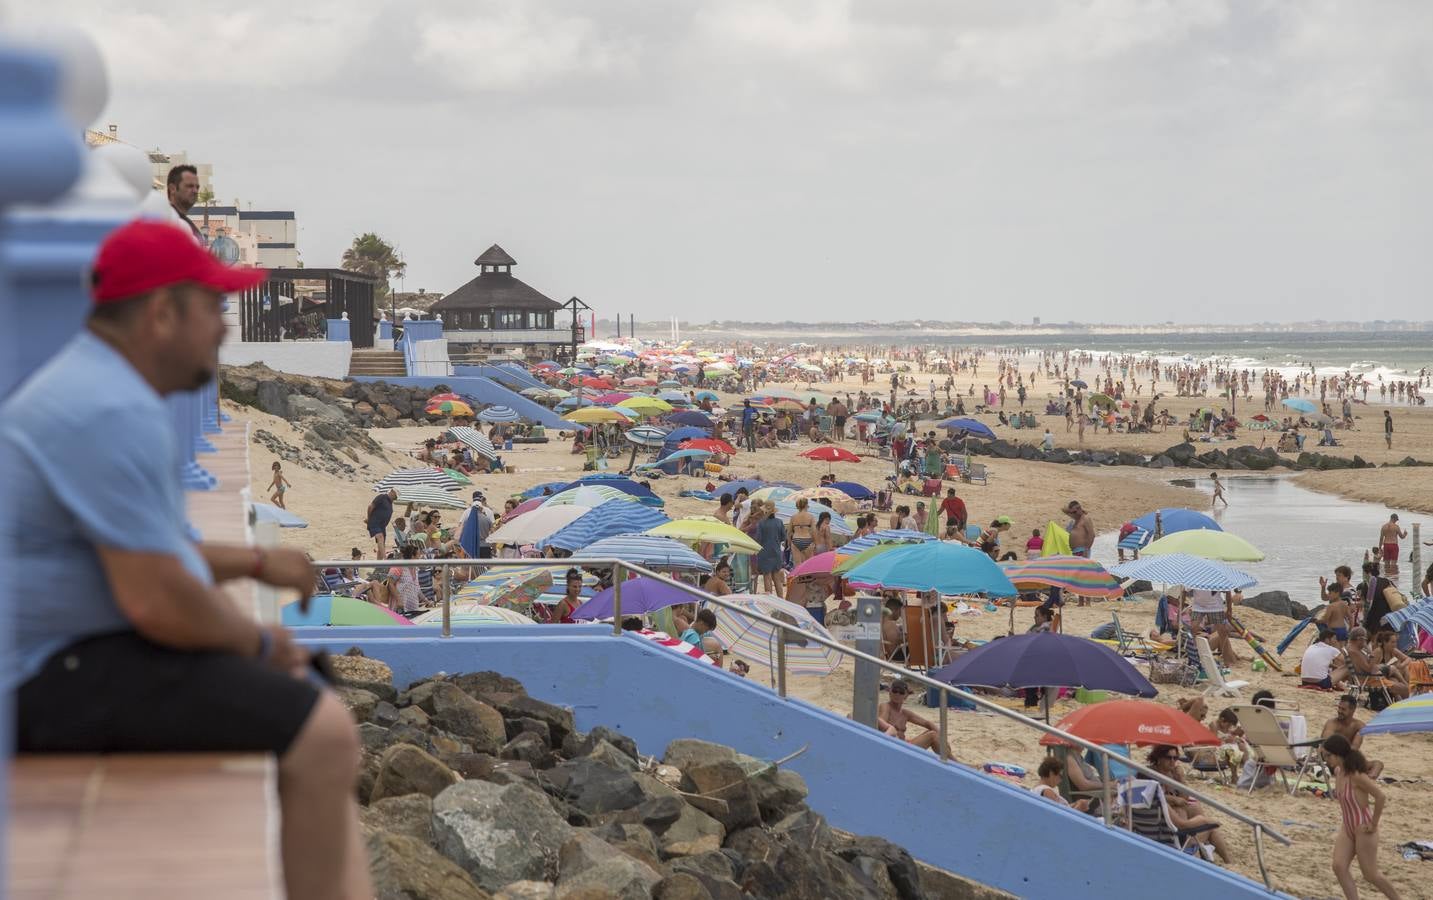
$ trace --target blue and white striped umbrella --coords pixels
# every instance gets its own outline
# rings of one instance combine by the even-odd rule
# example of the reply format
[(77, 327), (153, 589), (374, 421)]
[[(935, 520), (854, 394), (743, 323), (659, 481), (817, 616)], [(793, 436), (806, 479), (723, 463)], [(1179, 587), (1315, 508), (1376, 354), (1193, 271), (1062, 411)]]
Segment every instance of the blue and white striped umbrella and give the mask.
[(613, 558), (658, 570), (670, 570), (707, 573), (712, 571), (713, 564), (685, 545), (673, 539), (659, 536), (629, 533), (615, 535), (600, 539), (575, 551), (574, 556), (597, 558)]
[(469, 426), (454, 426), (447, 429), (453, 439), (459, 441), (472, 450), (490, 459), (496, 459), (497, 453), (489, 439), (478, 430)]
[(851, 541), (839, 548), (843, 555), (847, 554), (854, 555), (884, 543), (918, 543), (932, 541), (936, 539), (933, 535), (923, 532), (906, 529), (886, 529)]
[[(546, 537), (536, 542), (540, 550), (550, 546), (564, 550), (575, 551), (605, 537), (621, 534), (633, 534), (640, 533), (669, 521), (669, 517), (656, 510), (627, 498), (623, 500), (610, 500), (588, 511), (580, 517)], [(526, 517), (521, 517), (515, 521), (520, 522)]]
[(487, 407), (477, 414), (480, 421), (491, 423), (511, 423), (521, 421), (522, 417), (514, 410), (507, 406), (497, 405)]
[(1407, 623), (1412, 622), (1428, 633), (1433, 634), (1433, 598), (1413, 601), (1400, 610), (1385, 614), (1383, 622), (1387, 626), (1401, 630)]
[(1171, 554), (1162, 556), (1146, 557), (1112, 567), (1110, 571), (1122, 579), (1140, 579), (1158, 583), (1183, 585), (1195, 589), (1219, 591), (1240, 590), (1256, 584), (1257, 580), (1246, 573), (1221, 563), (1185, 554)]
[(398, 503), (413, 503), (422, 506), (460, 510), (467, 508), (467, 503), (456, 495), (436, 488), (429, 485), (408, 485), (396, 487)]
[(396, 470), (375, 484), (375, 490), (400, 489), (423, 485), (446, 491), (458, 488), (460, 484), (442, 469), (433, 467), (416, 467)]
[(659, 447), (664, 444), (668, 431), (664, 429), (649, 425), (640, 425), (629, 429), (625, 434), (626, 440), (640, 446), (653, 447)]

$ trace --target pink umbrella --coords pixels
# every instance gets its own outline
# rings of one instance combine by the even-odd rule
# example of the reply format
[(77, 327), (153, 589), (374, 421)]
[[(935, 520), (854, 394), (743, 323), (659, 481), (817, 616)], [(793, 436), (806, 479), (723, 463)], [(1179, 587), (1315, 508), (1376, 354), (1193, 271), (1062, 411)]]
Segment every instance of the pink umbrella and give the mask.
[(609, 392), (598, 396), (593, 399), (596, 404), (603, 405), (610, 405), (619, 403), (624, 400), (629, 399), (632, 395), (627, 393), (619, 392)]
[(503, 522), (507, 522), (512, 520), (523, 514), (539, 507), (549, 497), (545, 496), (539, 496), (525, 500), (503, 517)]
[(811, 557), (800, 564), (791, 572), (790, 577), (795, 578), (814, 575), (831, 575), (834, 566), (841, 560), (835, 550), (824, 552)]

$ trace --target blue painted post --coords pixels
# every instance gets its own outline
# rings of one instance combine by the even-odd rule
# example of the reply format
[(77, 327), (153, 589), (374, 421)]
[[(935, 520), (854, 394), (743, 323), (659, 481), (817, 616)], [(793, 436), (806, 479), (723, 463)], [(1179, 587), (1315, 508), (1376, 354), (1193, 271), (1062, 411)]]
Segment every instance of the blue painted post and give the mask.
[(203, 388), (190, 392), (185, 392), (184, 396), (190, 408), (190, 423), (192, 430), (191, 438), (197, 452), (204, 453), (214, 453), (218, 450), (205, 436), (205, 408), (207, 404), (207, 395)]
[(333, 342), (351, 342), (350, 322), (346, 319), (327, 319), (327, 340)]
[(221, 433), (222, 429), (219, 416), (217, 380), (212, 380), (199, 391), (202, 406), (203, 432), (208, 434)]
[(394, 334), (393, 323), (386, 319), (379, 321), (378, 329), (379, 327), (378, 338), (381, 340), (393, 340)]
[(197, 462), (197, 450), (195, 438), (199, 428), (197, 410), (192, 400), (192, 393), (174, 393), (165, 398), (177, 442), (181, 480), (185, 488), (191, 490), (212, 490), (218, 481)]
[[(46, 203), (67, 190), (79, 176), (82, 152), (76, 126), (63, 118), (55, 106), (60, 72), (54, 60), (41, 55), (0, 45), (0, 160), (0, 212), (16, 203)], [(21, 323), (30, 317), (37, 300), (17, 291), (12, 275), (17, 266), (31, 261), (10, 244), (10, 224), (0, 215), (0, 322), (6, 323), (0, 332), (0, 396), (6, 396), (39, 360), (25, 350), (31, 336)], [(0, 692), (0, 833), (8, 829), (8, 762), (13, 749), (11, 698), (9, 692)], [(15, 543), (11, 538), (18, 511), (9, 500), (6, 481), (0, 477), (0, 557), (7, 570), (17, 570), (19, 563), (8, 558)], [(0, 579), (0, 658), (8, 658), (12, 650), (12, 625), (10, 616), (18, 604), (12, 579)], [(7, 884), (6, 842), (0, 845), (0, 885)], [(0, 456), (0, 472), (14, 471), (8, 460)]]

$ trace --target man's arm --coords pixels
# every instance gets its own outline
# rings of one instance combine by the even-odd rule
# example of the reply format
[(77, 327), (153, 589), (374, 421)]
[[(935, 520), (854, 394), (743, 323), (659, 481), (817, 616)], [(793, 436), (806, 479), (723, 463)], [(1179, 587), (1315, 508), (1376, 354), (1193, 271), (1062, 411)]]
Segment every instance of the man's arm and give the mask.
[(936, 731), (937, 729), (933, 723), (916, 713), (906, 710), (906, 717), (909, 722), (920, 726), (929, 731)]
[(176, 557), (169, 554), (125, 551), (99, 546), (98, 554), (120, 610), (140, 634), (157, 644), (187, 650), (219, 650), (246, 656), (257, 656), (261, 649), (260, 626), (215, 588), (201, 582), (188, 572)]
[(292, 588), (299, 591), (302, 598), (306, 599), (312, 593), (315, 580), (315, 573), (306, 555), (294, 549), (275, 547), (263, 548), (251, 545), (233, 545), (206, 543), (198, 546), (217, 583), (248, 577), (276, 587)]

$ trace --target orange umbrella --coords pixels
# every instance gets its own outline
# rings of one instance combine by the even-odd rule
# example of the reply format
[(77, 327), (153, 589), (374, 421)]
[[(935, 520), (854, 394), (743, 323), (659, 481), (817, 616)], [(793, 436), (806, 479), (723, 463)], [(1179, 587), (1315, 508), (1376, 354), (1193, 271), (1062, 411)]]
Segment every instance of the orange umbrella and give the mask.
[(831, 462), (839, 461), (846, 462), (860, 462), (860, 457), (848, 450), (831, 445), (824, 445), (801, 453), (800, 456), (810, 459)]
[(714, 453), (719, 452), (730, 455), (735, 453), (736, 449), (730, 444), (724, 440), (708, 438), (694, 438), (681, 442), (678, 449), (695, 449), (706, 450)]
[[(1093, 743), (1106, 744), (1167, 745), (1220, 745), (1220, 738), (1205, 726), (1177, 708), (1150, 701), (1136, 700), (1114, 700), (1086, 705), (1061, 719), (1055, 727)], [(1039, 740), (1041, 745), (1056, 745), (1066, 743), (1054, 735), (1046, 735)]]

